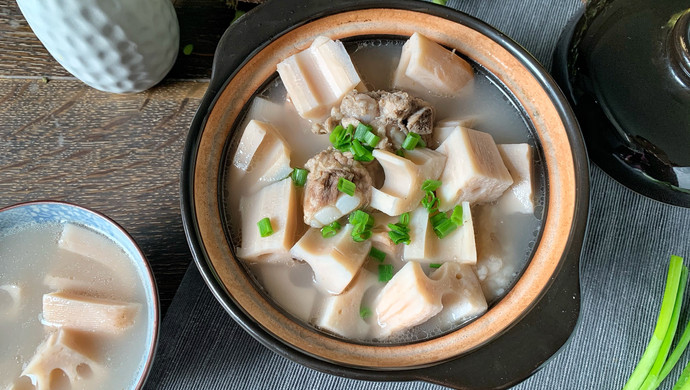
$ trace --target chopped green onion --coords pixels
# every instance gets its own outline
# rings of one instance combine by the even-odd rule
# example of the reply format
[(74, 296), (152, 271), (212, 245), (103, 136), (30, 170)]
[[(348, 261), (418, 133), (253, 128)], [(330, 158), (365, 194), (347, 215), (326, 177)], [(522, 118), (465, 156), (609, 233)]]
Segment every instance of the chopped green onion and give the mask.
[(192, 54), (194, 47), (192, 44), (188, 44), (184, 46), (182, 51), (184, 55), (188, 55)]
[(394, 244), (399, 244), (401, 243), (410, 244), (411, 240), (409, 234), (409, 228), (406, 224), (400, 223), (390, 224), (387, 225), (390, 230), (388, 233), (389, 237)]
[(448, 0), (433, 0), (432, 2), (436, 4), (445, 5), (446, 5), (447, 1)]
[(353, 154), (355, 160), (360, 161), (368, 162), (374, 159), (373, 155), (370, 150), (366, 148), (357, 140), (353, 140), (351, 143), (351, 150)]
[(353, 229), (351, 233), (352, 238), (356, 242), (361, 242), (371, 237), (372, 234), (371, 229), (374, 224), (374, 218), (365, 212), (357, 210), (349, 215), (349, 222), (353, 225)]
[(361, 307), (360, 310), (360, 317), (363, 319), (365, 319), (371, 316), (372, 313), (370, 309), (365, 307)]
[(430, 213), (437, 211), (440, 205), (440, 201), (437, 197), (433, 191), (426, 191), (426, 195), (422, 199), (421, 203), (428, 211)]
[(353, 137), (353, 133), (354, 129), (352, 125), (350, 125), (346, 128), (338, 124), (333, 130), (329, 136), (329, 139), (333, 147), (343, 152), (350, 150)]
[(462, 205), (456, 205), (451, 215), (450, 219), (458, 226), (462, 226), (464, 222), (463, 221), (463, 209)]
[(369, 252), (369, 256), (379, 261), (379, 262), (383, 262), (385, 260), (386, 254), (386, 253), (374, 247), (372, 247)]
[(390, 264), (380, 264), (378, 265), (379, 277), (379, 281), (382, 282), (387, 282), (392, 279), (393, 275), (393, 266)]
[(421, 189), (426, 192), (427, 191), (434, 191), (440, 187), (442, 183), (441, 181), (437, 180), (425, 180), (422, 185)]
[(430, 218), (433, 229), (437, 236), (441, 239), (446, 236), (457, 228), (457, 226), (452, 220), (447, 217), (445, 213), (439, 213)]
[(437, 263), (432, 263), (428, 265), (430, 266), (429, 267), (433, 269), (436, 269), (441, 267), (441, 264)]
[(354, 139), (361, 140), (359, 141), (363, 141), (365, 140), (365, 136), (366, 134), (371, 132), (372, 129), (373, 128), (362, 123), (359, 123), (354, 132)]
[(408, 225), (410, 220), (410, 216), (409, 212), (406, 212), (400, 215), (400, 224), (406, 226)]
[(358, 242), (362, 242), (370, 238), (372, 234), (371, 230), (363, 230), (359, 231), (355, 229), (353, 229), (352, 234), (353, 241)]
[(335, 236), (340, 229), (341, 229), (341, 225), (336, 221), (334, 221), (334, 222), (321, 228), (322, 237), (325, 238), (329, 238)]
[(667, 275), (666, 284), (660, 310), (657, 319), (653, 335), (637, 365), (626, 383), (623, 389), (628, 390), (639, 389), (645, 380), (651, 369), (660, 350), (670, 324), (672, 317), (680, 280), (683, 272), (682, 258), (675, 256), (671, 256)]
[(364, 142), (368, 145), (373, 148), (377, 146), (381, 138), (372, 132), (367, 132), (364, 137), (363, 143)]
[(427, 146), (424, 140), (420, 138), (418, 142), (417, 147), (425, 147)]
[(404, 149), (400, 149), (396, 150), (395, 154), (399, 156), (404, 158), (405, 157), (405, 153)]
[(307, 178), (308, 172), (306, 169), (298, 168), (294, 168), (291, 177), (295, 186), (299, 187), (303, 187), (305, 185)]
[(374, 219), (367, 213), (361, 210), (356, 210), (349, 215), (348, 222), (354, 226), (364, 226), (368, 228), (373, 227), (374, 223)]
[(271, 235), (274, 233), (273, 229), (271, 225), (270, 219), (266, 217), (257, 222), (257, 225), (259, 229), (260, 236), (262, 237), (266, 237)]
[(413, 132), (409, 132), (411, 133), (408, 133), (401, 147), (407, 150), (413, 150), (416, 146), (421, 138), (419, 134)]
[(352, 182), (342, 177), (340, 177), (338, 181), (337, 188), (340, 192), (342, 192), (350, 196), (354, 195), (356, 189), (356, 185)]

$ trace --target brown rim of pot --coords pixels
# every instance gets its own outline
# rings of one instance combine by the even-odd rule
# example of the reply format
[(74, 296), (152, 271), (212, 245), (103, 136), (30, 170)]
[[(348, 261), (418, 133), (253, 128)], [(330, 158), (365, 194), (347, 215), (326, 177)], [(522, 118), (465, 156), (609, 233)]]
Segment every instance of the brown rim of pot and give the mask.
[[(536, 77), (509, 51), (483, 34), (468, 27), (443, 18), (414, 11), (382, 8), (352, 11), (322, 17), (294, 29), (275, 39), (246, 62), (226, 85), (209, 113), (199, 140), (194, 165), (192, 190), (198, 232), (214, 273), (232, 299), (268, 333), (306, 354), (347, 366), (383, 369), (418, 367), (440, 362), (472, 351), (501, 335), (525, 315), (548, 287), (558, 270), (567, 245), (575, 214), (576, 169), (567, 133), (558, 111)], [(276, 308), (260, 293), (242, 266), (234, 257), (221, 224), (218, 180), (226, 141), (233, 131), (232, 125), (249, 99), (275, 71), (277, 62), (307, 47), (316, 36), (323, 35), (336, 39), (364, 36), (390, 35), (409, 36), (415, 32), (422, 33), (433, 40), (456, 50), (484, 67), (508, 87), (524, 108), (539, 138), (545, 161), (548, 211), (544, 218), (542, 236), (525, 271), (509, 293), (486, 313), (466, 326), (436, 338), (404, 345), (364, 345), (343, 341), (297, 323)]]

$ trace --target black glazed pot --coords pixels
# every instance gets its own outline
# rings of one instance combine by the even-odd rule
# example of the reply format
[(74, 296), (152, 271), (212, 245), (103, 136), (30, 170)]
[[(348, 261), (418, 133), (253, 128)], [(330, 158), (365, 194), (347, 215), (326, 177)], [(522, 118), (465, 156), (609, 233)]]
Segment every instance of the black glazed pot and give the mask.
[[(258, 7), (230, 27), (223, 36), (216, 51), (212, 80), (191, 126), (183, 162), (181, 184), (181, 208), (186, 235), (196, 263), (207, 285), (232, 318), (260, 342), (278, 354), (320, 371), (352, 378), (383, 381), (422, 380), (457, 388), (505, 388), (524, 380), (565, 344), (577, 323), (579, 312), (579, 260), (588, 212), (589, 180), (586, 154), (576, 121), (565, 99), (543, 68), (521, 47), (493, 28), (467, 15), (448, 8), (417, 1), (326, 1), (275, 0)], [(547, 166), (547, 215), (540, 241), (526, 270), (511, 292), (479, 319), (468, 326), (431, 340), (387, 348), (343, 342), (295, 323), (260, 294), (236, 259), (223, 224), (221, 178), (228, 140), (246, 109), (247, 101), (276, 71), (267, 64), (280, 59), (277, 55), (297, 49), (291, 45), (325, 31), (333, 32), (335, 38), (383, 36), (408, 37), (412, 28), (419, 28), (472, 59), (487, 61), (480, 64), (490, 70), (509, 64), (496, 79), (506, 82), (506, 91), (515, 95), (535, 129)], [(472, 47), (464, 47), (453, 35), (472, 38)], [(474, 344), (456, 343), (459, 338), (473, 339)]]
[(655, 200), (679, 206), (690, 207), (690, 105), (690, 3), (686, 0), (593, 0), (568, 24), (561, 37), (554, 58), (554, 76), (567, 95), (580, 122), (589, 154), (593, 161), (612, 177), (630, 189)]

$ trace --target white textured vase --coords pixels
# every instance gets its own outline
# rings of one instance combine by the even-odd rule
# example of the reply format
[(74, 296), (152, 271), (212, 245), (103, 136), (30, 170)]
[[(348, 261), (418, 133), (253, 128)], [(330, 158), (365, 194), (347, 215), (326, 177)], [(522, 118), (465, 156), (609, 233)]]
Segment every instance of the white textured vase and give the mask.
[(103, 91), (119, 93), (134, 93), (147, 89), (161, 81), (172, 67), (177, 55), (179, 44), (179, 27), (174, 8), (169, 0), (17, 0), (18, 5), (33, 31), (52, 56), (69, 72), (90, 86)]

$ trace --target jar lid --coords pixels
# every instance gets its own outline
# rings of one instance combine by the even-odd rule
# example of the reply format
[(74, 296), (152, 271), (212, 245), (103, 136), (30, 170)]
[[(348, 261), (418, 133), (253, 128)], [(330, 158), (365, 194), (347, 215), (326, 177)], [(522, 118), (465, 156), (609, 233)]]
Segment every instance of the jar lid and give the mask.
[(615, 179), (638, 193), (666, 203), (690, 207), (690, 12), (687, 0), (592, 0), (576, 18), (566, 27), (554, 56), (554, 76), (569, 97), (581, 126), (589, 154), (593, 161)]

